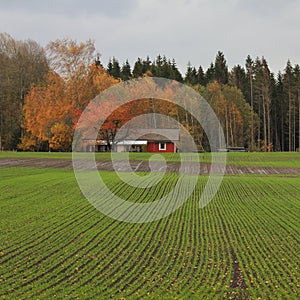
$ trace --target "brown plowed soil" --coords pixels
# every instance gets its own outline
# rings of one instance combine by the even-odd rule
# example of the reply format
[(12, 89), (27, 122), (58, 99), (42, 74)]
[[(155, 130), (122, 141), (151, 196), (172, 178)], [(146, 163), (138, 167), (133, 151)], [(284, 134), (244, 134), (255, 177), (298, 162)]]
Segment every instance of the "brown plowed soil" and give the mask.
[[(72, 169), (73, 167), (72, 160), (64, 159), (31, 158), (0, 158), (0, 167), (30, 167), (53, 168), (65, 168)], [(167, 165), (167, 169), (165, 164), (161, 162), (152, 162), (152, 170), (171, 172), (183, 172), (191, 174), (209, 174), (211, 166), (209, 163), (200, 163), (200, 173), (199, 170), (199, 164), (191, 162), (192, 163), (168, 162)], [(256, 174), (260, 175), (283, 174), (300, 175), (300, 168), (284, 168), (262, 167), (242, 167), (230, 165), (226, 165), (226, 174)], [(129, 165), (127, 161), (114, 161), (114, 166), (110, 160), (97, 161), (97, 166), (98, 170), (115, 171), (122, 171), (126, 172), (130, 171), (141, 172), (147, 172), (151, 171), (148, 161), (144, 161), (134, 160), (130, 161)], [(222, 170), (222, 165), (215, 165), (215, 173)], [(81, 166), (84, 168), (86, 163), (82, 160)]]

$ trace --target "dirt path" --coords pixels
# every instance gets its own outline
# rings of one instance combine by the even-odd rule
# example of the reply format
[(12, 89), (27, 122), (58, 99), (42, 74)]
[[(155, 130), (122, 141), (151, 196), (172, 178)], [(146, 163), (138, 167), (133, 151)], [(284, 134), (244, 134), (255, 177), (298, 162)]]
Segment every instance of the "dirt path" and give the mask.
[[(58, 168), (64, 168), (73, 169), (72, 161), (67, 159), (58, 159), (36, 158), (2, 158), (0, 161), (0, 167), (25, 167)], [(261, 167), (241, 167), (230, 165), (226, 165), (226, 174), (256, 174), (260, 175), (283, 174), (300, 175), (300, 168), (283, 168)], [(107, 160), (102, 160), (97, 162), (97, 167), (99, 170), (114, 171), (124, 171), (147, 172), (151, 171), (148, 161), (144, 161), (134, 160), (130, 161), (130, 167), (127, 161), (116, 161), (114, 167), (111, 161)], [(198, 172), (198, 167), (196, 163), (185, 163), (181, 165), (180, 162), (168, 162), (166, 170), (168, 172), (177, 172), (181, 171), (192, 174)], [(209, 163), (200, 163), (200, 174), (209, 174), (211, 166)], [(160, 161), (153, 165), (156, 170), (161, 171), (165, 169), (163, 164)], [(81, 162), (84, 168), (84, 161)]]

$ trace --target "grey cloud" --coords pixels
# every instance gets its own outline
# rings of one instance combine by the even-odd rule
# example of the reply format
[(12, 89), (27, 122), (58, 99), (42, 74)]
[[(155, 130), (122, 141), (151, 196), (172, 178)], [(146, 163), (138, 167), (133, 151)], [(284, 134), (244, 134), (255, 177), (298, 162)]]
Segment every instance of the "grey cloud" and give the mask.
[(274, 17), (279, 16), (289, 9), (293, 4), (299, 3), (299, 1), (297, 0), (283, 0), (285, 1), (279, 0), (246, 0), (248, 1), (243, 0), (239, 0), (237, 3), (237, 8), (243, 10), (241, 11), (245, 11), (253, 13), (257, 15), (269, 17), (276, 16)]
[(94, 39), (98, 50), (102, 55), (102, 62), (105, 66), (110, 58), (115, 55), (122, 63), (127, 57), (132, 65), (138, 57), (145, 57), (149, 55), (152, 60), (158, 54), (164, 54), (169, 58), (174, 58), (184, 74), (188, 60), (197, 67), (201, 64), (206, 69), (213, 60), (218, 50), (223, 51), (230, 67), (234, 64), (242, 64), (249, 53), (252, 57), (265, 56), (274, 72), (284, 67), (288, 58), (294, 63), (300, 63), (300, 44), (298, 39), (300, 24), (300, 0), (279, 1), (275, 0), (131, 0), (84, 1), (74, 0), (54, 0), (47, 2), (43, 0), (26, 0), (22, 1), (12, 0), (0, 0), (0, 9), (1, 31), (7, 32), (18, 39), (33, 38), (44, 45), (57, 38), (68, 37), (79, 40)]
[(12, 0), (8, 1), (4, 0), (0, 0), (0, 9), (10, 11), (22, 11), (28, 13), (56, 14), (70, 16), (76, 16), (84, 14), (91, 15), (96, 15), (112, 17), (120, 17), (125, 16), (131, 13), (137, 6), (137, 0), (108, 0), (110, 1), (102, 0), (96, 0), (98, 1), (90, 0), (53, 0), (49, 1), (35, 0)]

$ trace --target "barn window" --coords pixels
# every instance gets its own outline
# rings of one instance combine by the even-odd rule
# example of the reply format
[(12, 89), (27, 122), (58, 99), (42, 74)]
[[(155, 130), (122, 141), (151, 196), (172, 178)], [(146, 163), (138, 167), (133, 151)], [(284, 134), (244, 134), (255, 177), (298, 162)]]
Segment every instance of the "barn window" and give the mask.
[(159, 150), (166, 150), (166, 143), (159, 143)]

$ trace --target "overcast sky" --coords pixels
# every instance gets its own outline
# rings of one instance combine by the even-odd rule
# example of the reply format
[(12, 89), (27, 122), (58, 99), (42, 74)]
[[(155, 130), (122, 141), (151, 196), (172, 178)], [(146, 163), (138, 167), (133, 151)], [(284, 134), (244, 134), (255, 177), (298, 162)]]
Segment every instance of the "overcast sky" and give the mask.
[(205, 70), (214, 59), (218, 50), (223, 51), (230, 67), (236, 64), (244, 65), (245, 59), (249, 53), (253, 58), (263, 56), (268, 60), (271, 70), (276, 73), (284, 68), (289, 58), (293, 64), (300, 63), (300, 0), (106, 0), (49, 0), (0, 0), (0, 32), (6, 32), (12, 35), (15, 39), (22, 40), (30, 38), (44, 46), (50, 41), (60, 38), (68, 37), (80, 41), (84, 41), (90, 38), (94, 40), (97, 50), (101, 55), (102, 63), (106, 66), (109, 58), (114, 56), (122, 63), (128, 58), (131, 66), (138, 57), (145, 58), (148, 54), (152, 60), (159, 54), (175, 59), (180, 70), (184, 73), (188, 62), (197, 67), (201, 64)]

